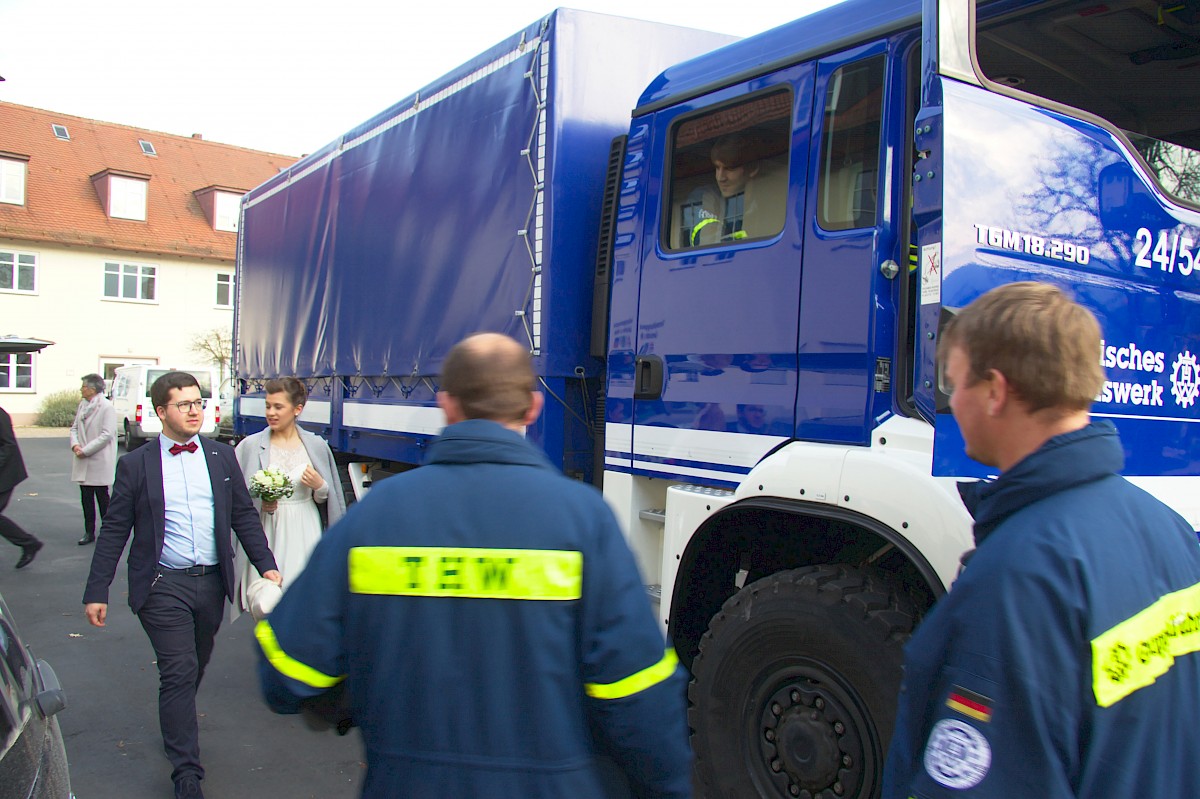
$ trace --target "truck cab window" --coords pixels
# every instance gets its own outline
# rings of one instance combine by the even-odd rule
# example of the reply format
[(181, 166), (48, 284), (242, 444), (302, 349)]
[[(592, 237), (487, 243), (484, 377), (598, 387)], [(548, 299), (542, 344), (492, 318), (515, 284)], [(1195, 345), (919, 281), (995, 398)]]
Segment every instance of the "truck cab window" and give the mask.
[(669, 224), (665, 234), (667, 249), (675, 250), (721, 245), (775, 236), (782, 231), (787, 203), (789, 123), (792, 97), (785, 89), (686, 119), (675, 127), (670, 157), (671, 171)]
[(1126, 134), (1163, 190), (1180, 200), (1200, 206), (1200, 108), (1181, 99), (1185, 78), (1200, 48), (1200, 13), (1195, 2), (1152, 4), (1123, 0), (1101, 4), (1077, 0), (1068, 3), (1042, 4), (980, 20), (975, 40), (978, 66), (996, 90), (1031, 95), (1101, 116)]
[(818, 214), (819, 225), (825, 230), (834, 231), (875, 226), (879, 175), (880, 127), (885, 57), (879, 56), (839, 68), (829, 79), (825, 98)]

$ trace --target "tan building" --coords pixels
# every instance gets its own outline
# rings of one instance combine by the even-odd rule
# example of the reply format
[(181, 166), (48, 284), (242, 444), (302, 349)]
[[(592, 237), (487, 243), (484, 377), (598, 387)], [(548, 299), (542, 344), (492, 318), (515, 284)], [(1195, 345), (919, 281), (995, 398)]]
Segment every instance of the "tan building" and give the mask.
[(298, 159), (189, 137), (150, 131), (0, 102), (0, 334), (51, 340), (56, 343), (35, 354), (0, 354), (0, 401), (18, 425), (32, 423), (44, 395), (65, 389), (78, 389), (80, 376), (95, 371), (110, 377), (118, 366), (139, 363), (166, 365), (205, 364), (208, 360), (195, 353), (193, 343), (219, 329), (228, 337), (232, 330), (237, 230), (241, 195)]

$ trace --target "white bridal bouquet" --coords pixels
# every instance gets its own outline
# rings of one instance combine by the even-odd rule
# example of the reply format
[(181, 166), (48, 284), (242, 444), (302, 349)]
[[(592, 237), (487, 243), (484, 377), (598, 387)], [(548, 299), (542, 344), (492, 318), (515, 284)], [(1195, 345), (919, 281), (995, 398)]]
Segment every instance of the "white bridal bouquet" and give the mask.
[(252, 496), (267, 502), (272, 502), (292, 496), (294, 492), (292, 481), (286, 472), (277, 467), (272, 466), (260, 470), (251, 476), (249, 487), (249, 491)]

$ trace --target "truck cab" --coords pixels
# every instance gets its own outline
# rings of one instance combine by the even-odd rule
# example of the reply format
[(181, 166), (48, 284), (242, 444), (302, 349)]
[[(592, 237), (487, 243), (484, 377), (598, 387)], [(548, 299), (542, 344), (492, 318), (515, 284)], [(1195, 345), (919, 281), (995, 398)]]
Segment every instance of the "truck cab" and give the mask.
[[(1138, 2), (847, 2), (668, 69), (643, 95), (627, 136), (613, 210), (604, 490), (629, 534), (669, 636), (692, 673), (691, 718), (700, 782), (710, 795), (877, 796), (894, 713), (904, 641), (923, 614), (950, 586), (974, 537), (955, 482), (991, 476), (966, 457), (941, 384), (935, 346), (943, 320), (990, 288), (1008, 281), (1038, 280), (1060, 284), (1094, 312), (1104, 328), (1109, 381), (1093, 412), (1116, 422), (1127, 448), (1127, 473), (1200, 527), (1195, 446), (1197, 245), (1200, 240), (1200, 120), (1191, 102), (1176, 116), (1180, 67), (1200, 62), (1200, 8)], [(721, 174), (732, 165), (743, 172), (734, 188)]]

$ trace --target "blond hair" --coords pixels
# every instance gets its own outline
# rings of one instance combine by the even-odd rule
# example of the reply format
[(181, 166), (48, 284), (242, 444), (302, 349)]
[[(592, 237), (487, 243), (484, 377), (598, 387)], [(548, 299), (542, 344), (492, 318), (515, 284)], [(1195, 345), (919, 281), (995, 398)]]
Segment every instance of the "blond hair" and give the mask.
[(1033, 412), (1050, 409), (1072, 412), (1088, 409), (1103, 386), (1104, 374), (1100, 362), (1101, 330), (1094, 315), (1055, 286), (1034, 282), (1017, 282), (1004, 285), (987, 292), (958, 313), (941, 332), (937, 352), (939, 362), (944, 363), (951, 349), (959, 346), (969, 358), (971, 384), (985, 378), (992, 369), (1001, 372), (1020, 400)]

